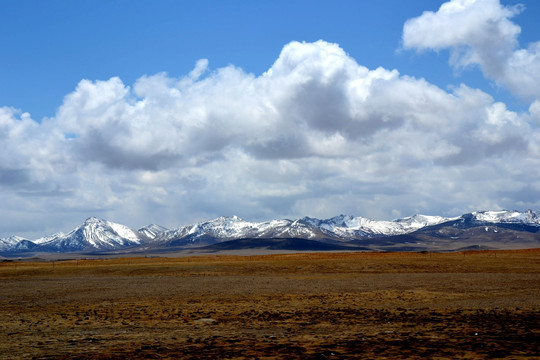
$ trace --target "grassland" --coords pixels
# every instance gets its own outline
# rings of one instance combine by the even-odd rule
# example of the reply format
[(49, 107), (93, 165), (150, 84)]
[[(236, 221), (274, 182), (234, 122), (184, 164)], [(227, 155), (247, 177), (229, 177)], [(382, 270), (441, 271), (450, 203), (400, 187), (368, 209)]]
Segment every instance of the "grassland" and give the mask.
[(289, 359), (404, 358), (540, 358), (540, 250), (432, 254), (428, 253), (330, 253), (253, 256), (208, 256), (173, 258), (133, 258), (101, 260), (73, 260), (50, 262), (15, 261), (0, 263), (0, 358), (77, 359), (173, 358), (198, 359), (231, 358)]

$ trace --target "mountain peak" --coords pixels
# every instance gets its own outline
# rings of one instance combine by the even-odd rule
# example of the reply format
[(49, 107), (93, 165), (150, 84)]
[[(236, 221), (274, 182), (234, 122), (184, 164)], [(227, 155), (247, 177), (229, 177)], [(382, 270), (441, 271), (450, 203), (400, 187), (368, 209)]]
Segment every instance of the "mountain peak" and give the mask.
[(235, 215), (231, 215), (233, 216), (221, 216), (213, 220), (216, 221), (230, 221), (237, 222), (244, 221), (243, 219)]
[(102, 220), (92, 216), (86, 219), (84, 223), (76, 228), (66, 235), (59, 233), (53, 236), (40, 239), (36, 241), (46, 249), (56, 251), (104, 250), (116, 249), (140, 244), (142, 240), (141, 235), (126, 226), (108, 221)]
[(477, 221), (492, 222), (514, 223), (535, 224), (540, 225), (540, 214), (531, 210), (529, 210), (522, 212), (515, 210), (500, 210), (496, 211), (481, 211), (473, 212), (472, 215)]
[[(422, 231), (426, 234), (444, 229), (443, 233), (435, 235), (438, 239), (448, 233), (453, 234), (457, 231), (480, 228), (483, 234), (492, 229), (502, 228), (511, 231), (527, 231), (533, 234), (540, 234), (540, 213), (529, 210), (523, 212), (512, 210), (499, 210), (495, 211), (479, 211), (452, 218), (419, 214), (390, 221), (386, 220), (376, 220), (342, 214), (325, 220), (309, 217), (293, 220), (273, 220), (261, 222), (252, 222), (246, 221), (237, 216), (222, 216), (214, 219), (169, 230), (161, 226), (153, 224), (134, 230), (126, 226), (94, 217), (87, 218), (85, 222), (66, 235), (59, 233), (32, 241), (17, 237), (0, 239), (0, 251), (4, 252), (27, 251), (59, 252), (120, 250), (151, 243), (153, 248), (170, 246), (183, 247), (198, 247), (225, 241), (241, 239), (308, 239), (320, 241), (349, 243), (349, 241), (364, 242), (379, 238), (385, 240), (389, 236), (408, 235), (407, 241), (414, 238), (414, 232)], [(422, 237), (412, 242), (407, 242), (408, 248), (418, 249), (423, 243)], [(529, 235), (536, 242), (539, 235)], [(452, 236), (452, 241), (459, 238)]]
[(92, 217), (88, 217), (85, 221), (84, 224), (104, 223), (105, 223), (105, 221), (93, 216), (90, 216)]
[(138, 233), (142, 234), (150, 239), (154, 239), (162, 233), (168, 230), (168, 229), (162, 226), (155, 224), (152, 224), (148, 225), (138, 229)]

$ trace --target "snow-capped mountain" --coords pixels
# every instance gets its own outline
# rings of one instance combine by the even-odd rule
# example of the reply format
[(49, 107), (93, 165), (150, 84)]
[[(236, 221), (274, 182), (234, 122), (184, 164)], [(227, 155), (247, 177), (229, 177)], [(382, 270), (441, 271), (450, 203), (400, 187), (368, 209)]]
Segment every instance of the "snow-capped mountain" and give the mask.
[(175, 230), (165, 231), (155, 238), (155, 242), (167, 243), (171, 245), (180, 246), (199, 246), (219, 242), (244, 238), (300, 238), (311, 239), (336, 238), (335, 234), (332, 233), (315, 225), (317, 219), (307, 220), (308, 218), (293, 220), (284, 219), (261, 222), (248, 222), (236, 216), (230, 217), (221, 217), (208, 221), (182, 227)]
[(151, 240), (156, 238), (158, 236), (164, 232), (168, 230), (168, 229), (162, 226), (155, 224), (151, 224), (146, 226), (145, 226), (137, 230), (138, 233), (141, 234)]
[(278, 229), (282, 223), (289, 223), (289, 220), (281, 220), (258, 223), (248, 222), (236, 216), (230, 217), (221, 217), (211, 220), (181, 227), (177, 229), (165, 231), (158, 235), (154, 240), (156, 242), (166, 243), (177, 246), (185, 246), (206, 244), (248, 237), (259, 237), (260, 234), (270, 229)]
[(32, 241), (36, 244), (41, 244), (48, 243), (56, 239), (62, 238), (65, 237), (65, 234), (61, 232), (58, 232), (51, 235), (49, 235)]
[(142, 240), (140, 234), (129, 228), (123, 225), (108, 221), (101, 220), (94, 217), (89, 217), (82, 225), (65, 235), (60, 233), (44, 238), (39, 239), (34, 242), (42, 249), (50, 251), (72, 251), (105, 250), (114, 250), (122, 247), (135, 246), (141, 244)]
[(354, 217), (345, 215), (341, 215), (327, 220), (321, 220), (310, 218), (304, 218), (304, 221), (308, 222), (326, 231), (327, 233), (337, 235), (340, 237), (350, 237), (355, 238), (359, 236), (396, 235), (404, 234), (412, 232), (424, 227), (434, 225), (452, 220), (451, 218), (448, 218), (436, 216), (416, 215), (391, 221), (374, 220), (361, 217)]
[(163, 232), (153, 240), (166, 243), (177, 246), (199, 246), (224, 241), (245, 238), (298, 238), (318, 240), (346, 241), (366, 237), (407, 234), (423, 227), (438, 224), (452, 219), (442, 217), (421, 215), (390, 221), (378, 221), (365, 218), (342, 215), (324, 220), (307, 217), (295, 220), (276, 220), (261, 222), (248, 222), (236, 216), (228, 217), (221, 217), (208, 221), (182, 227), (178, 229)]
[(9, 237), (0, 239), (0, 251), (7, 250), (17, 245), (18, 243), (27, 239), (17, 236), (11, 236)]
[(540, 214), (535, 212), (531, 210), (525, 212), (502, 210), (504, 211), (484, 211), (476, 212), (472, 213), (475, 220), (479, 222), (496, 223), (523, 224), (533, 226), (540, 226)]
[(391, 221), (382, 221), (365, 218), (342, 215), (323, 220), (309, 217), (293, 220), (284, 219), (259, 222), (248, 222), (236, 216), (218, 218), (169, 230), (161, 226), (153, 224), (134, 230), (126, 226), (92, 217), (87, 219), (83, 224), (67, 234), (58, 233), (32, 241), (16, 236), (0, 239), (0, 252), (5, 254), (14, 253), (46, 252), (115, 251), (143, 251), (160, 249), (195, 248), (231, 241), (242, 240), (242, 246), (264, 244), (263, 240), (271, 240), (276, 244), (285, 244), (280, 239), (303, 239), (307, 241), (329, 244), (342, 249), (354, 247), (376, 250), (387, 249), (422, 249), (437, 242), (444, 241), (444, 249), (451, 249), (455, 241), (464, 241), (463, 246), (476, 239), (504, 239), (507, 248), (516, 239), (527, 239), (529, 246), (540, 246), (540, 214), (530, 210), (524, 212), (506, 211), (480, 211), (452, 218), (436, 216), (416, 215)]

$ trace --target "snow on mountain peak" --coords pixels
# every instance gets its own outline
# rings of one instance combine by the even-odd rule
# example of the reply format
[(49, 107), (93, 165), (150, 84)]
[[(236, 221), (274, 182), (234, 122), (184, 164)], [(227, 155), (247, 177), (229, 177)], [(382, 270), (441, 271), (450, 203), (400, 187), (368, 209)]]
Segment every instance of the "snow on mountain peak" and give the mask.
[(168, 229), (162, 226), (155, 224), (151, 224), (146, 226), (145, 226), (137, 230), (138, 232), (139, 233), (145, 236), (150, 239), (154, 239), (162, 233), (168, 230)]
[(214, 235), (218, 235), (226, 237), (234, 236), (234, 234), (243, 232), (247, 229), (251, 229), (253, 227), (253, 223), (248, 222), (244, 220), (237, 216), (232, 216), (228, 217), (222, 216), (210, 221), (201, 223), (198, 224), (199, 228)]
[(0, 241), (0, 250), (4, 250), (13, 247), (22, 241), (27, 240), (27, 239), (17, 236), (11, 236), (7, 238), (1, 238)]
[(55, 239), (61, 238), (65, 236), (66, 235), (62, 232), (58, 232), (48, 236), (42, 237), (33, 241), (36, 244), (41, 244), (49, 242)]
[(498, 211), (483, 211), (473, 212), (472, 214), (477, 221), (489, 222), (516, 223), (531, 224), (540, 225), (540, 214), (537, 213), (531, 210), (527, 210), (526, 212), (522, 212), (514, 210), (502, 210)]
[(84, 223), (66, 235), (60, 233), (36, 240), (35, 243), (47, 248), (54, 249), (58, 251), (62, 251), (66, 249), (70, 251), (76, 250), (95, 249), (99, 250), (108, 249), (114, 249), (120, 247), (137, 245), (142, 242), (140, 235), (127, 226), (108, 221), (102, 220), (95, 217), (89, 217)]
[(84, 221), (83, 225), (88, 224), (94, 224), (103, 223), (107, 222), (105, 221), (93, 216), (90, 217), (89, 217)]
[(342, 237), (363, 235), (397, 235), (412, 232), (426, 226), (438, 224), (451, 219), (437, 216), (416, 215), (409, 217), (391, 221), (377, 220), (361, 217), (355, 217), (348, 215), (341, 215), (325, 220), (321, 220), (309, 218), (304, 218), (304, 220), (329, 232), (337, 234)]
[(426, 226), (430, 226), (439, 224), (451, 220), (458, 218), (449, 218), (438, 216), (433, 216), (418, 214), (414, 214), (416, 215), (395, 220), (394, 221), (401, 224), (405, 227), (412, 229), (419, 229)]
[(154, 224), (143, 227), (136, 231), (126, 226), (94, 217), (89, 217), (84, 223), (67, 234), (58, 233), (32, 241), (14, 236), (0, 240), (0, 251), (65, 251), (111, 250), (140, 245), (146, 242), (161, 244), (171, 243), (175, 246), (199, 246), (223, 241), (247, 238), (296, 238), (338, 241), (356, 240), (371, 237), (408, 234), (426, 227), (460, 219), (473, 223), (493, 223), (522, 224), (540, 227), (540, 213), (529, 210), (525, 212), (502, 210), (500, 211), (481, 211), (452, 218), (419, 214), (390, 221), (386, 220), (376, 220), (348, 215), (340, 215), (324, 220), (309, 217), (293, 220), (284, 219), (259, 222), (248, 222), (237, 216), (224, 216), (171, 230)]

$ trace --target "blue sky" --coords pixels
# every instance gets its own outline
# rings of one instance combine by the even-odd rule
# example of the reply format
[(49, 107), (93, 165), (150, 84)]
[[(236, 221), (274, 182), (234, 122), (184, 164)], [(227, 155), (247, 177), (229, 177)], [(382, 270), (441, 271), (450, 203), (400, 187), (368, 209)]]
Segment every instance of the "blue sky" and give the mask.
[(0, 213), (0, 237), (19, 234), (30, 237), (69, 229), (88, 216), (98, 216), (136, 227), (152, 222), (172, 227), (217, 216), (236, 214), (249, 220), (307, 216), (329, 217), (340, 213), (388, 219), (420, 213), (451, 216), (474, 210), (504, 208), (539, 208), (540, 184), (537, 179), (540, 103), (536, 84), (540, 78), (538, 54), (540, 2), (534, 1), (384, 1), (3, 1), (0, 13), (0, 120), (0, 197), (7, 206)]
[[(359, 63), (369, 68), (383, 67), (398, 70), (403, 74), (424, 78), (442, 87), (465, 81), (472, 86), (488, 89), (492, 86), (475, 70), (457, 76), (447, 65), (447, 53), (425, 53), (419, 56), (413, 51), (399, 51), (403, 24), (409, 18), (420, 15), (424, 11), (436, 11), (444, 1), (420, 0), (406, 2), (398, 0), (371, 1), (193, 1), (23, 1), (3, 1), (0, 26), (2, 53), (7, 55), (0, 58), (0, 105), (11, 106), (27, 111), (38, 121), (45, 116), (53, 116), (63, 97), (72, 90), (81, 79), (104, 80), (117, 75), (127, 84), (131, 84), (142, 75), (166, 72), (175, 77), (188, 73), (199, 58), (208, 58), (213, 69), (233, 64), (258, 75), (269, 68), (285, 44), (293, 40), (310, 42), (321, 39), (337, 43)], [(540, 4), (535, 1), (522, 1), (527, 9), (516, 18), (523, 30), (519, 40), (525, 45), (535, 40), (538, 28), (534, 20), (540, 12)], [(497, 90), (494, 96), (510, 98), (504, 90)], [(506, 1), (507, 5), (517, 1)]]

